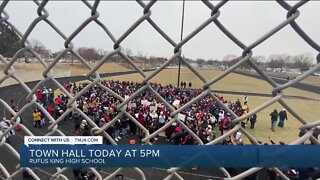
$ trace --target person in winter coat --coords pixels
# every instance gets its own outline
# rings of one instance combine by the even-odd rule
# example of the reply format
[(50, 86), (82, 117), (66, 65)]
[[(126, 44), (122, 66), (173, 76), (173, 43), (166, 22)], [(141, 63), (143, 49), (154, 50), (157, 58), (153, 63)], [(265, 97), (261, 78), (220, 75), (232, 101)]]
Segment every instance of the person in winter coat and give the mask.
[(193, 145), (194, 144), (193, 141), (193, 137), (189, 134), (185, 136), (183, 140), (182, 145)]
[[(3, 133), (12, 126), (11, 122), (5, 118), (3, 118), (3, 119), (0, 123), (0, 131)], [(15, 135), (15, 132), (13, 128), (12, 130), (7, 133), (6, 133), (5, 137), (6, 139), (6, 143), (10, 143), (10, 139), (9, 138), (13, 135)]]
[(165, 125), (166, 116), (165, 115), (163, 111), (161, 111), (159, 117), (159, 128), (158, 129)]
[(55, 100), (55, 105), (59, 106), (62, 102), (63, 103), (61, 98), (59, 94), (58, 96)]
[(271, 118), (271, 127), (272, 131), (275, 131), (275, 125), (278, 119), (278, 115), (279, 117), (277, 110), (276, 109), (270, 114)]
[[(131, 121), (128, 121), (130, 133), (132, 134), (136, 134), (137, 132), (137, 126), (134, 122), (130, 120)], [(131, 110), (129, 110), (129, 112), (134, 118), (135, 115), (133, 111)]]
[(81, 117), (78, 112), (75, 112), (72, 117), (72, 118), (74, 122), (75, 128), (75, 133), (78, 134), (80, 130), (81, 118)]
[(284, 126), (284, 121), (288, 119), (287, 116), (286, 109), (283, 109), (283, 110), (279, 112), (279, 121), (278, 126), (283, 128)]
[[(242, 128), (245, 129), (246, 126), (248, 121), (248, 118), (246, 118), (242, 120), (241, 123)], [(245, 110), (244, 110), (242, 115), (245, 116), (248, 112)]]
[(219, 130), (221, 133), (221, 137), (223, 134), (224, 128), (224, 124), (225, 118), (221, 118), (220, 122), (219, 123)]
[(37, 94), (37, 100), (41, 102), (42, 102), (43, 97), (43, 93), (41, 89), (38, 89)]
[(41, 129), (41, 123), (40, 123), (42, 118), (41, 115), (41, 114), (38, 109), (36, 109), (33, 114), (34, 126), (35, 127), (40, 127)]
[(214, 135), (215, 137), (213, 130), (212, 131), (212, 126), (210, 125), (209, 124), (205, 130), (206, 134), (207, 134), (207, 138), (208, 142), (210, 142), (215, 138)]
[(89, 126), (86, 120), (82, 120), (82, 123), (80, 124), (80, 128), (82, 131), (82, 135), (85, 136), (90, 136), (90, 131)]
[(121, 133), (119, 133), (123, 135), (121, 136), (127, 136), (128, 134), (127, 130), (128, 126), (128, 121), (130, 121), (130, 119), (126, 117), (122, 117), (120, 121), (122, 122), (120, 122), (121, 124)]
[(113, 138), (114, 136), (115, 141), (119, 141), (121, 139), (120, 135), (120, 131), (122, 127), (121, 122), (121, 121), (119, 118), (116, 122), (115, 120), (114, 127), (114, 133)]
[(170, 141), (173, 131), (173, 128), (175, 128), (175, 126), (171, 126), (173, 125), (169, 126), (165, 131), (166, 141)]
[(235, 134), (235, 137), (237, 145), (243, 145), (243, 142), (241, 136), (241, 134), (238, 130)]
[(257, 115), (255, 114), (253, 114), (250, 118), (250, 128), (253, 129), (255, 125), (257, 119)]
[[(137, 120), (142, 126), (146, 127), (146, 123), (144, 117), (143, 118), (143, 114), (144, 113), (140, 112), (139, 111)], [(141, 139), (143, 137), (143, 133), (144, 133), (142, 129), (138, 128), (137, 128), (139, 136)]]
[(54, 93), (52, 89), (50, 87), (48, 90), (48, 100), (50, 105), (53, 105), (54, 103)]
[[(55, 117), (54, 112), (55, 110), (53, 106), (51, 105), (49, 105), (47, 109), (48, 113), (53, 117)], [(49, 123), (52, 123), (50, 120)]]

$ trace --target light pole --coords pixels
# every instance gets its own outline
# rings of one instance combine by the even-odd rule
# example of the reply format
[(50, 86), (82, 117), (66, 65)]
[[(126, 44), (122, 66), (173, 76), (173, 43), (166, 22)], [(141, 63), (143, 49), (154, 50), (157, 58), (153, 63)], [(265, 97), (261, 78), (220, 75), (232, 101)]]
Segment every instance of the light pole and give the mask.
[[(185, 4), (185, 0), (183, 0), (182, 16), (181, 31), (180, 41), (182, 41), (183, 35), (184, 20), (184, 14)], [(179, 87), (180, 83), (180, 75), (181, 63), (179, 58), (178, 60), (178, 78), (177, 87)]]

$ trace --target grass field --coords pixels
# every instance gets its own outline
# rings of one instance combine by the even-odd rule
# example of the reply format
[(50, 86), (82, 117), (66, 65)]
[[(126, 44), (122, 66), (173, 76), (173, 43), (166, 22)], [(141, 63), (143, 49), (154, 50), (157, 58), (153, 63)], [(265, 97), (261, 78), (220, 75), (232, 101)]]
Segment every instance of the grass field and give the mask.
[[(277, 142), (282, 141), (286, 143), (294, 141), (298, 136), (298, 127), (302, 124), (291, 115), (287, 114), (289, 119), (286, 123), (284, 129), (277, 128), (275, 133), (270, 130), (271, 124), (269, 114), (275, 109), (279, 110), (283, 109), (280, 104), (276, 103), (258, 113), (258, 118), (256, 126), (253, 130), (247, 128), (249, 133), (253, 135), (259, 140), (263, 142), (269, 142), (268, 137), (270, 137)], [(242, 75), (232, 73), (211, 86), (212, 90), (236, 91), (241, 92), (249, 92), (271, 94), (272, 88), (269, 84), (264, 81)], [(298, 113), (309, 122), (313, 122), (318, 120), (320, 116), (320, 111), (313, 107), (319, 107), (320, 103), (320, 95), (315, 93), (308, 92), (293, 88), (289, 88), (284, 91), (285, 95), (291, 95), (309, 97), (318, 100), (305, 100), (284, 98), (285, 101)], [(38, 70), (42, 68), (40, 64), (18, 64), (14, 67), (21, 76), (19, 77), (28, 77), (28, 80), (41, 77), (41, 71)], [(69, 76), (82, 75), (89, 71), (80, 65), (69, 65), (59, 64), (54, 68), (55, 76), (63, 76), (65, 71), (68, 71)], [(171, 84), (176, 85), (177, 81), (177, 69), (165, 69), (153, 78), (152, 77), (151, 82), (155, 82), (163, 84)], [(181, 81), (192, 82), (194, 88), (201, 88), (203, 84), (189, 69), (181, 69)], [(100, 73), (109, 72), (124, 71), (129, 70), (118, 64), (114, 64), (105, 64), (97, 71)], [(136, 74), (125, 75), (108, 77), (107, 79), (141, 82), (143, 79), (141, 75), (136, 73)], [(271, 97), (261, 97), (253, 96), (249, 98), (249, 105), (251, 110), (267, 101)], [(208, 81), (220, 74), (221, 70), (200, 70), (200, 72)], [(222, 94), (225, 98), (234, 101), (237, 99), (242, 99), (243, 95), (229, 94)], [(317, 83), (317, 79), (311, 77), (308, 79), (311, 84)], [(56, 90), (55, 94), (59, 94), (61, 92)], [(22, 75), (25, 71), (27, 74)], [(147, 75), (151, 73), (148, 71)], [(33, 76), (30, 78), (30, 74)]]
[[(271, 123), (269, 113), (275, 109), (280, 110), (284, 108), (280, 104), (276, 103), (258, 113), (258, 118), (256, 126), (253, 130), (249, 129), (248, 132), (255, 136), (259, 140), (263, 142), (269, 142), (268, 138), (269, 136), (276, 142), (283, 141), (281, 142), (289, 143), (298, 138), (298, 127), (302, 124), (290, 114), (288, 114), (288, 121), (285, 122), (285, 126), (283, 129), (277, 128), (275, 132), (270, 131)], [(268, 84), (265, 81), (237, 74), (232, 73), (212, 86), (212, 90), (218, 90), (237, 91), (246, 92), (267, 93), (271, 94), (272, 87)], [(305, 100), (284, 98), (285, 102), (287, 103), (304, 118), (309, 122), (313, 122), (319, 119), (320, 115), (320, 111), (313, 107), (319, 107), (320, 103), (320, 95), (318, 94), (308, 92), (293, 88), (290, 88), (284, 91), (286, 95), (292, 95), (310, 97), (319, 100)], [(157, 82), (163, 84), (171, 84), (176, 85), (177, 81), (177, 69), (166, 69), (152, 79), (151, 82)], [(193, 75), (191, 71), (182, 68), (181, 75), (181, 80), (183, 81), (192, 82), (194, 88), (202, 88), (202, 82)], [(144, 78), (139, 74), (130, 74), (130, 75), (114, 76), (105, 79), (132, 81), (139, 82)], [(270, 98), (266, 97), (261, 97), (253, 96), (249, 98), (249, 105), (251, 110), (267, 101)], [(200, 71), (206, 79), (211, 79), (222, 72), (218, 70), (202, 70)], [(243, 95), (236, 95), (224, 94), (223, 96), (227, 99), (235, 101), (237, 98), (242, 99)]]
[(320, 77), (318, 76), (310, 76), (308, 77), (302, 81), (304, 83), (317, 86), (320, 87)]
[[(246, 128), (248, 132), (263, 142), (268, 142), (269, 135), (273, 140), (277, 142), (281, 141), (287, 143), (294, 141), (298, 136), (299, 132), (298, 128), (303, 124), (295, 118), (288, 112), (288, 119), (285, 123), (285, 127), (281, 128), (276, 126), (276, 131), (274, 132), (271, 131), (271, 122), (269, 114), (275, 109), (280, 110), (284, 108), (278, 103), (274, 103), (274, 104), (261, 111), (256, 115), (258, 115), (257, 122), (254, 129)], [(320, 105), (320, 101), (306, 100), (294, 99), (290, 99), (284, 98), (284, 101), (304, 118), (309, 122), (313, 122), (319, 120), (320, 112), (310, 107), (316, 107)], [(249, 102), (249, 107), (252, 109), (260, 105), (270, 99), (265, 97), (250, 97)], [(229, 95), (227, 94), (223, 96), (228, 99), (235, 100), (240, 96), (234, 95)]]
[[(260, 93), (271, 94), (272, 90), (272, 86), (265, 81), (233, 73), (230, 74), (210, 87), (214, 90), (236, 91), (241, 92), (251, 92)], [(151, 82), (158, 82), (164, 84), (170, 84), (177, 85), (177, 70), (171, 69), (165, 69), (153, 78), (152, 77)], [(203, 84), (200, 79), (197, 78), (191, 71), (186, 69), (181, 69), (181, 81), (187, 81), (187, 82), (191, 81), (194, 88), (201, 88)], [(320, 95), (315, 93), (308, 92), (301, 90), (293, 88), (289, 88), (284, 91), (285, 95), (293, 95), (298, 96), (309, 97), (315, 99), (320, 100)], [(142, 81), (143, 77), (139, 74), (131, 74), (128, 76), (125, 75), (121, 76), (114, 76), (106, 79), (112, 79), (134, 81)], [(218, 75), (222, 71), (218, 70), (199, 70), (208, 81)], [(150, 73), (145, 74), (151, 74)]]

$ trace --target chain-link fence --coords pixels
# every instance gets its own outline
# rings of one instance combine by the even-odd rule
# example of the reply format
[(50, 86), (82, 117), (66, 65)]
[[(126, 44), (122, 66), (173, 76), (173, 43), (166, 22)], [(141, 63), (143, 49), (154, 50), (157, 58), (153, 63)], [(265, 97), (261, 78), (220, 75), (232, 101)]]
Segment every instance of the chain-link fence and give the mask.
[[(28, 94), (26, 98), (27, 102), (19, 112), (15, 112), (4, 100), (0, 100), (3, 107), (13, 115), (11, 121), (14, 125), (9, 128), (5, 132), (0, 134), (0, 148), (7, 148), (18, 160), (20, 155), (11, 145), (5, 142), (4, 136), (19, 124), (27, 135), (33, 136), (33, 132), (19, 122), (19, 116), (23, 113), (30, 107), (35, 105), (49, 117), (49, 120), (53, 122), (48, 128), (47, 136), (55, 134), (65, 135), (58, 127), (58, 123), (62, 121), (69, 112), (76, 111), (92, 126), (91, 134), (94, 136), (103, 136), (110, 141), (114, 146), (118, 144), (104, 131), (121, 116), (126, 116), (138, 126), (146, 135), (141, 141), (146, 144), (153, 144), (149, 141), (163, 131), (173, 123), (177, 123), (193, 136), (199, 144), (203, 144), (199, 137), (183, 123), (176, 118), (179, 113), (204, 97), (209, 96), (215, 100), (218, 105), (233, 116), (235, 126), (226, 133), (210, 142), (206, 145), (214, 145), (224, 140), (237, 131), (241, 132), (254, 144), (259, 144), (255, 138), (238, 123), (247, 118), (273, 104), (276, 102), (280, 103), (284, 108), (303, 124), (300, 128), (302, 130), (307, 130), (305, 134), (290, 144), (300, 144), (309, 139), (316, 144), (320, 144), (313, 136), (313, 130), (316, 126), (320, 125), (320, 121), (309, 123), (289, 106), (282, 98), (284, 96), (283, 91), (306, 78), (320, 68), (320, 63), (313, 67), (298, 77), (284, 84), (278, 84), (266, 75), (251, 59), (253, 55), (252, 50), (286, 26), (290, 26), (296, 33), (299, 36), (315, 50), (320, 52), (320, 46), (309, 37), (300, 27), (295, 21), (300, 15), (299, 8), (308, 2), (306, 1), (301, 1), (292, 6), (283, 1), (274, 2), (287, 11), (287, 15), (280, 24), (274, 27), (267, 33), (256, 40), (251, 44), (244, 44), (235, 36), (219, 21), (220, 11), (228, 1), (221, 1), (214, 6), (211, 2), (204, 0), (198, 3), (203, 3), (211, 10), (211, 14), (199, 27), (195, 27), (193, 31), (185, 37), (180, 42), (176, 42), (169, 36), (153, 21), (151, 13), (152, 8), (158, 1), (153, 1), (146, 3), (140, 0), (136, 2), (141, 6), (142, 15), (119, 37), (115, 37), (106, 25), (99, 20), (99, 13), (97, 9), (99, 6), (99, 0), (95, 1), (92, 5), (85, 0), (81, 2), (92, 11), (90, 16), (68, 36), (63, 33), (50, 19), (49, 12), (46, 10), (47, 0), (39, 2), (33, 1), (38, 6), (37, 11), (38, 17), (34, 19), (24, 34), (16, 28), (15, 23), (10, 21), (10, 16), (5, 10), (9, 1), (2, 1), (0, 8), (0, 23), (4, 22), (10, 26), (20, 37), (20, 43), (21, 47), (12, 58), (6, 59), (0, 54), (0, 61), (6, 65), (4, 71), (5, 76), (1, 77), (0, 84), (6, 80), (11, 78), (18, 82)], [(184, 59), (181, 48), (200, 32), (210, 24), (214, 24), (218, 28), (243, 51), (241, 60), (213, 79), (208, 80)], [(243, 63), (247, 63), (267, 82), (273, 87), (272, 94), (273, 98), (253, 109), (246, 115), (239, 117), (214, 95), (215, 89), (210, 88), (214, 84), (232, 72)], [(157, 33), (158, 33), (173, 47), (173, 54), (165, 63), (148, 75), (135, 64), (132, 59), (122, 52), (121, 43), (143, 22), (149, 23)], [(153, 89), (149, 83), (150, 79), (157, 75), (176, 59), (179, 59), (188, 68), (203, 82), (202, 93), (178, 109), (174, 109), (170, 104)], [(111, 89), (107, 87), (100, 82), (100, 75), (95, 71), (101, 67), (112, 55), (119, 55), (124, 59), (140, 74), (144, 77), (141, 88), (126, 99), (120, 96)], [(161, 128), (152, 134), (133, 117), (126, 111), (125, 106), (132, 100), (147, 89), (164, 104), (171, 112), (170, 116), (172, 119)], [(76, 100), (96, 84), (122, 102), (117, 107), (119, 114), (109, 123), (101, 127), (99, 127), (85, 114), (76, 107)], [(113, 46), (114, 50), (105, 56), (92, 67), (74, 49), (73, 40), (89, 23), (94, 23), (98, 25), (113, 42)], [(53, 76), (52, 69), (66, 53), (71, 53), (90, 71), (86, 74), (86, 78), (91, 81), (87, 86), (74, 96), (64, 89), (64, 88)], [(64, 45), (64, 50), (56, 57), (52, 63), (48, 64), (31, 47), (28, 37), (39, 22), (44, 22), (50, 26), (57, 34), (65, 40)], [(53, 119), (50, 115), (36, 100), (36, 92), (46, 81), (52, 81), (66, 95), (71, 99), (67, 105), (67, 110), (57, 119)], [(37, 83), (35, 87), (31, 90), (15, 73), (14, 64), (21, 55), (27, 51), (30, 53), (42, 64), (45, 69), (43, 72), (43, 79)], [(261, 170), (263, 168), (252, 168), (244, 172), (233, 177), (223, 168), (219, 168), (227, 178), (237, 179), (241, 179)], [(0, 169), (8, 179), (15, 178), (23, 169), (18, 166), (15, 172), (9, 173), (5, 166), (0, 161)], [(167, 170), (167, 175), (166, 179), (176, 178), (183, 179), (178, 172), (179, 168), (172, 168)], [(56, 173), (52, 174), (52, 178), (61, 178), (68, 179), (63, 174), (68, 168), (56, 168)], [(110, 179), (115, 177), (117, 173), (121, 172), (122, 168), (121, 167), (104, 179)], [(103, 179), (102, 175), (92, 167), (91, 169), (98, 179)], [(279, 169), (275, 168), (275, 171), (284, 179), (289, 179)], [(29, 168), (24, 168), (36, 179), (41, 179)], [(138, 168), (133, 169), (140, 174), (141, 179), (145, 179), (144, 172)]]

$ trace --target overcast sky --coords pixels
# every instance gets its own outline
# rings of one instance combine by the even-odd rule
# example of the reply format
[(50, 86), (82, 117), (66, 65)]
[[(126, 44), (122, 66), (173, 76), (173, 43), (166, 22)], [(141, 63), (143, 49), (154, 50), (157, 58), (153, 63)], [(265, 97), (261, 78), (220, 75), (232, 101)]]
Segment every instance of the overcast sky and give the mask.
[[(223, 6), (219, 19), (230, 31), (244, 43), (248, 45), (286, 19), (286, 11), (277, 3), (273, 1), (254, 2), (238, 1), (230, 1)], [(210, 59), (208, 58), (220, 59), (229, 54), (241, 55), (242, 50), (238, 47), (230, 40), (212, 23), (204, 29), (183, 47), (183, 53), (186, 57)], [(116, 38), (120, 37), (143, 13), (141, 6), (136, 1), (102, 1), (99, 6), (98, 10), (100, 14), (99, 19), (106, 25)], [(121, 43), (122, 47), (131, 49), (134, 54), (141, 52), (148, 56), (156, 56), (169, 57), (173, 55), (173, 47), (153, 29), (149, 22), (144, 22)], [(310, 53), (315, 58), (317, 52), (313, 49), (298, 36), (289, 25), (281, 30), (275, 35), (264, 42), (253, 50), (254, 55), (261, 55), (268, 56), (274, 54), (285, 54), (294, 55), (302, 53)], [(87, 18), (90, 16), (90, 10), (80, 1), (49, 1), (46, 8), (49, 12), (49, 19), (61, 30), (68, 36)], [(175, 42), (179, 42), (180, 38), (181, 19), (182, 1), (158, 1), (151, 9), (152, 13), (151, 17)], [(32, 21), (37, 17), (36, 10), (37, 6), (32, 1), (10, 1), (5, 9), (9, 13), (10, 17), (9, 21), (15, 25), (21, 32), (25, 32)], [(99, 48), (110, 52), (113, 48), (113, 44), (111, 40), (98, 25), (92, 22), (72, 41), (77, 48), (82, 46)], [(313, 1), (307, 3), (299, 9), (300, 15), (296, 21), (312, 39), (319, 43), (320, 37), (319, 29), (320, 25), (319, 21), (320, 17), (319, 8), (320, 10), (320, 1)], [(185, 15), (184, 38), (203, 22), (210, 17), (210, 10), (201, 1), (186, 1), (185, 11)], [(55, 33), (45, 22), (41, 22), (34, 29), (29, 38), (30, 40), (36, 39), (43, 43), (47, 48), (56, 51), (63, 49), (64, 40)], [(291, 5), (297, 2), (290, 2)]]

